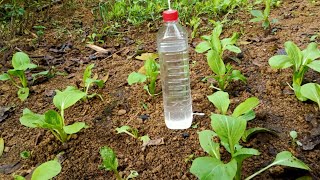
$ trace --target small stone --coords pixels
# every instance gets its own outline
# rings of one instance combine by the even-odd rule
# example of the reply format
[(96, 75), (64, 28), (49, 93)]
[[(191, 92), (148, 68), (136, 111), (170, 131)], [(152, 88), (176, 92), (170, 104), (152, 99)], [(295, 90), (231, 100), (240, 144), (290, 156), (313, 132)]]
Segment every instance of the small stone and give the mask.
[(143, 121), (148, 119), (150, 116), (146, 114), (142, 114), (144, 115), (140, 115), (139, 118), (141, 118)]
[(10, 148), (11, 147), (5, 147), (4, 150), (4, 152), (7, 152), (5, 153), (9, 152)]
[(118, 115), (120, 116), (125, 114), (126, 112), (126, 110), (122, 109), (118, 111)]
[(71, 139), (75, 139), (73, 140), (78, 139), (78, 135), (76, 134), (72, 134), (71, 137)]
[(188, 138), (189, 137), (189, 133), (185, 132), (182, 134), (183, 138)]

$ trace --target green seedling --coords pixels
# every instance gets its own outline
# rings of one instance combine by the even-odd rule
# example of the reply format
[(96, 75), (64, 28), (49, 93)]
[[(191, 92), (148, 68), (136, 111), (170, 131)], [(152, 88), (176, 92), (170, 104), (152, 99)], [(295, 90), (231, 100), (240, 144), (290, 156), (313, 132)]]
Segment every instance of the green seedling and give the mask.
[(86, 94), (85, 98), (93, 98), (95, 96), (101, 97), (100, 98), (102, 101), (103, 99), (101, 95), (96, 93), (90, 94), (88, 92), (90, 87), (94, 84), (95, 84), (100, 88), (104, 87), (104, 83), (106, 83), (102, 80), (98, 80), (97, 77), (91, 77), (92, 71), (93, 66), (94, 68), (94, 64), (91, 64), (86, 67), (86, 68), (83, 75), (83, 79), (84, 91)]
[(302, 143), (301, 142), (297, 140), (298, 134), (296, 131), (290, 131), (290, 134), (289, 132), (291, 139), (292, 137), (292, 141), (291, 142), (294, 147), (297, 143), (298, 146), (302, 146)]
[(201, 22), (201, 19), (199, 17), (193, 16), (189, 24), (192, 28), (191, 38), (193, 39), (193, 37), (194, 39), (197, 33), (197, 31)]
[(26, 151), (22, 151), (20, 154), (20, 157), (24, 159), (28, 159), (31, 155), (30, 151), (24, 150)]
[[(17, 93), (19, 98), (23, 101), (26, 100), (29, 95), (29, 91), (27, 79), (25, 73), (26, 69), (33, 69), (37, 67), (38, 66), (32, 63), (31, 63), (30, 59), (28, 55), (22, 52), (18, 52), (13, 55), (12, 60), (12, 64), (14, 69), (9, 69), (8, 72), (0, 75), (0, 79), (1, 81), (10, 80), (14, 86), (18, 87), (19, 89)], [(13, 77), (19, 77), (17, 78), (21, 81), (20, 82), (16, 81)]]
[(152, 96), (156, 95), (156, 81), (159, 74), (159, 65), (155, 60), (157, 56), (158, 55), (152, 54), (150, 55), (145, 57), (144, 69), (139, 72), (133, 72), (130, 74), (129, 75), (127, 80), (129, 85), (135, 84), (138, 83), (146, 83), (148, 84), (144, 86), (144, 89), (148, 92), (150, 96)]
[(91, 33), (93, 34), (89, 35), (88, 36), (89, 41), (86, 43), (90, 44), (94, 44), (95, 42), (102, 43), (103, 45), (104, 41), (102, 38), (102, 35), (101, 34)]
[(4, 146), (5, 148), (4, 143), (4, 139), (2, 138), (0, 138), (0, 159), (4, 151)]
[(262, 20), (262, 26), (266, 31), (266, 29), (270, 29), (270, 24), (272, 23), (276, 23), (277, 21), (276, 19), (272, 19), (270, 23), (269, 18), (272, 2), (271, 0), (265, 0), (265, 8), (263, 12), (259, 10), (253, 10), (249, 12), (256, 18), (251, 19), (250, 22), (261, 22)]
[(139, 133), (138, 130), (129, 126), (123, 126), (119, 128), (116, 128), (117, 134), (124, 133), (125, 133), (133, 137), (133, 138), (141, 140), (144, 143), (148, 143), (146, 142), (150, 141), (150, 139), (148, 135), (140, 136), (139, 137)]
[(304, 75), (308, 70), (310, 68), (318, 72), (320, 72), (320, 61), (315, 59), (320, 59), (320, 50), (318, 49), (318, 45), (315, 43), (310, 43), (307, 48), (302, 51), (292, 42), (288, 41), (284, 44), (287, 55), (278, 55), (274, 56), (269, 59), (269, 65), (274, 69), (283, 69), (291, 67), (293, 68), (293, 79), (292, 86), (296, 96), (300, 101), (305, 101), (306, 99), (302, 93), (301, 90), (301, 86), (304, 76)]
[(86, 127), (85, 122), (76, 122), (71, 125), (65, 125), (64, 114), (64, 110), (68, 108), (73, 105), (81, 99), (87, 94), (73, 87), (68, 86), (63, 92), (56, 90), (56, 94), (53, 99), (54, 106), (60, 110), (60, 114), (54, 110), (49, 110), (44, 114), (37, 114), (28, 109), (27, 108), (23, 110), (23, 115), (20, 119), (20, 123), (25, 126), (32, 128), (36, 128), (37, 127), (41, 128), (48, 129), (52, 132), (55, 137), (63, 143), (69, 139), (71, 135), (77, 133), (82, 129)]
[[(247, 124), (247, 120), (243, 118), (223, 115), (217, 114), (211, 114), (211, 126), (214, 131), (206, 130), (199, 132), (199, 138), (201, 147), (209, 154), (209, 156), (203, 157), (199, 157), (194, 160), (191, 167), (190, 172), (202, 180), (207, 179), (241, 180), (241, 174), (242, 164), (245, 159), (255, 155), (255, 156), (261, 154), (258, 150), (251, 148), (244, 148), (238, 143), (245, 132)], [(269, 168), (276, 165), (280, 165), (310, 170), (308, 166), (301, 161), (294, 157), (291, 153), (287, 151), (283, 151), (277, 155), (276, 159), (273, 163), (250, 176), (246, 180), (252, 179), (254, 177)], [(226, 164), (221, 159), (220, 146), (222, 146), (231, 154), (231, 158)], [(220, 138), (220, 143), (213, 141), (214, 136)]]
[(227, 38), (220, 40), (220, 35), (222, 31), (222, 23), (216, 23), (216, 26), (212, 32), (211, 36), (202, 36), (203, 42), (202, 42), (196, 46), (196, 52), (201, 53), (207, 52), (206, 57), (207, 55), (207, 61), (210, 68), (215, 74), (206, 78), (206, 79), (210, 78), (214, 78), (218, 83), (218, 87), (220, 87), (215, 89), (224, 91), (228, 85), (232, 80), (240, 80), (246, 83), (246, 79), (239, 70), (234, 70), (230, 64), (225, 65), (223, 61), (223, 54), (225, 50), (228, 50), (236, 53), (240, 53), (241, 51), (235, 44), (239, 36), (238, 33), (234, 33), (231, 38)]
[[(60, 163), (59, 163), (57, 159), (56, 159), (44, 163), (37, 167), (33, 172), (31, 178), (31, 180), (49, 180), (53, 178), (58, 175), (61, 171), (62, 168)], [(18, 175), (15, 175), (14, 178), (14, 180), (27, 180), (23, 177)]]
[[(238, 105), (234, 110), (231, 116), (235, 118), (240, 118), (249, 121), (253, 120), (255, 117), (255, 113), (253, 109), (259, 105), (259, 101), (256, 97), (252, 97), (247, 99), (243, 102)], [(225, 92), (221, 91), (218, 91), (208, 97), (209, 101), (213, 103), (216, 108), (218, 109), (219, 113), (226, 116), (230, 105), (229, 94)], [(264, 132), (268, 132), (272, 133), (271, 131), (265, 128), (261, 128), (257, 127), (254, 128), (246, 129), (242, 136), (242, 141), (247, 142), (249, 138), (253, 135), (257, 133)]]
[(39, 26), (34, 26), (32, 27), (36, 30), (36, 34), (38, 38), (37, 37), (39, 43), (43, 38), (44, 34), (44, 30), (47, 28), (45, 26), (37, 25)]
[[(123, 180), (123, 179), (120, 175), (118, 171), (118, 160), (115, 153), (112, 149), (107, 146), (105, 146), (100, 148), (100, 154), (102, 158), (102, 165), (100, 165), (100, 168), (109, 171), (113, 171), (115, 175), (117, 180)], [(130, 175), (126, 178), (125, 178), (126, 180), (131, 179), (132, 179), (138, 176), (138, 172), (136, 171), (130, 171)]]

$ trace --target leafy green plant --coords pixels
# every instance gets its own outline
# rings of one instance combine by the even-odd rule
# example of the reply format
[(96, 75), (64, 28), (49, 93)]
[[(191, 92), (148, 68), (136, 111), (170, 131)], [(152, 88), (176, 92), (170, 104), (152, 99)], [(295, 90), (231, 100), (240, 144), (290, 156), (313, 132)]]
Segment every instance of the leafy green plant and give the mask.
[(94, 44), (96, 42), (100, 43), (104, 43), (104, 39), (103, 41), (102, 36), (101, 34), (93, 33), (92, 34), (87, 36), (89, 40), (87, 43), (90, 44)]
[(234, 33), (231, 38), (227, 38), (220, 40), (219, 38), (222, 31), (222, 23), (216, 23), (216, 26), (213, 31), (211, 36), (202, 36), (203, 42), (202, 42), (196, 46), (196, 52), (201, 53), (207, 52), (206, 57), (207, 55), (207, 61), (210, 68), (215, 74), (206, 78), (214, 78), (218, 83), (218, 89), (224, 91), (228, 85), (232, 80), (240, 80), (246, 83), (246, 79), (239, 70), (234, 70), (230, 64), (225, 65), (223, 61), (223, 54), (225, 50), (228, 50), (236, 53), (240, 53), (241, 51), (235, 44), (238, 38), (238, 33)]
[[(218, 179), (231, 180), (233, 179), (240, 180), (241, 176), (242, 163), (245, 159), (255, 155), (259, 155), (260, 154), (258, 150), (251, 148), (245, 148), (240, 145), (239, 142), (246, 130), (247, 122), (244, 118), (239, 117), (237, 118), (235, 117), (217, 114), (211, 114), (211, 125), (214, 131), (206, 130), (199, 132), (199, 138), (201, 147), (209, 154), (209, 156), (203, 157), (199, 157), (194, 160), (191, 167), (190, 172), (196, 176), (200, 179)], [(271, 167), (277, 165), (281, 165), (309, 170), (311, 169), (301, 161), (294, 157), (291, 153), (287, 151), (283, 151), (277, 155), (276, 159), (273, 163), (250, 176), (251, 177), (246, 178), (247, 180), (251, 179), (262, 172)], [(221, 144), (231, 155), (231, 159), (226, 163), (221, 160), (220, 149)], [(220, 138), (220, 143), (213, 141), (214, 136)]]
[[(31, 180), (49, 180), (55, 177), (56, 176), (60, 173), (62, 168), (60, 163), (59, 163), (57, 159), (56, 159), (44, 163), (37, 167), (33, 172), (31, 178)], [(25, 180), (25, 178), (21, 176), (17, 175), (15, 175), (14, 178), (16, 180)]]
[[(29, 91), (27, 77), (26, 79), (25, 71), (28, 69), (33, 69), (37, 67), (38, 66), (32, 63), (31, 63), (30, 59), (28, 55), (22, 52), (18, 52), (13, 55), (12, 60), (12, 64), (14, 69), (9, 69), (8, 72), (0, 75), (0, 80), (3, 81), (10, 80), (14, 86), (18, 87), (19, 89), (17, 93), (19, 98), (23, 101), (26, 100), (29, 95)], [(18, 82), (13, 78), (17, 76), (20, 81), (21, 82)]]
[[(100, 168), (109, 171), (113, 171), (115, 175), (117, 180), (123, 180), (123, 179), (120, 175), (118, 171), (118, 160), (115, 153), (110, 147), (106, 146), (100, 148), (100, 154), (102, 158), (102, 165), (100, 165)], [(131, 179), (132, 179), (138, 176), (138, 172), (136, 171), (130, 171), (130, 175), (126, 178), (125, 178), (126, 180)]]
[(28, 159), (31, 155), (30, 151), (24, 150), (26, 151), (22, 151), (20, 154), (20, 157), (24, 159)]
[(320, 61), (315, 59), (320, 59), (320, 50), (318, 49), (318, 45), (315, 43), (310, 43), (307, 48), (302, 51), (292, 42), (288, 41), (284, 44), (287, 55), (278, 55), (274, 56), (269, 59), (269, 65), (274, 69), (283, 69), (291, 67), (293, 68), (293, 79), (292, 86), (296, 96), (299, 100), (303, 101), (307, 100), (301, 92), (301, 86), (304, 76), (305, 72), (310, 68), (318, 72), (320, 72)]
[(262, 20), (262, 26), (266, 31), (266, 29), (270, 29), (270, 24), (272, 23), (276, 23), (277, 21), (276, 19), (272, 19), (270, 23), (269, 18), (272, 2), (272, 0), (264, 0), (265, 4), (265, 8), (263, 12), (259, 10), (253, 10), (249, 12), (256, 18), (251, 19), (250, 22), (261, 22)]
[(125, 133), (131, 136), (136, 139), (138, 139), (142, 141), (144, 142), (142, 143), (148, 143), (146, 142), (150, 141), (150, 139), (148, 135), (140, 136), (139, 137), (139, 133), (138, 130), (129, 126), (121, 126), (120, 128), (116, 128), (117, 134), (124, 133)]
[(23, 115), (20, 119), (20, 123), (25, 126), (32, 128), (40, 127), (39, 128), (49, 129), (57, 139), (64, 143), (71, 137), (69, 136), (78, 132), (82, 129), (86, 127), (85, 122), (76, 122), (71, 125), (65, 125), (64, 114), (64, 110), (68, 108), (73, 105), (81, 99), (87, 94), (73, 87), (69, 86), (63, 91), (56, 90), (56, 94), (53, 99), (54, 106), (60, 110), (60, 114), (54, 110), (49, 110), (44, 114), (37, 114), (28, 109), (27, 108), (23, 110)]
[(296, 131), (290, 131), (290, 134), (289, 132), (291, 139), (292, 137), (292, 141), (291, 142), (293, 146), (298, 145), (298, 146), (302, 146), (302, 143), (301, 142), (297, 140), (298, 134)]
[(190, 21), (189, 25), (192, 27), (192, 31), (191, 36), (192, 39), (195, 38), (196, 35), (200, 24), (201, 23), (201, 19), (199, 17), (193, 16), (191, 20)]
[(156, 95), (156, 81), (159, 74), (159, 65), (155, 60), (157, 56), (157, 54), (155, 57), (155, 54), (151, 54), (150, 56), (146, 57), (147, 59), (145, 60), (144, 67), (144, 72), (134, 72), (130, 73), (127, 80), (129, 85), (135, 84), (138, 83), (143, 83), (147, 82), (147, 85), (144, 86), (144, 89), (152, 96)]
[(83, 75), (83, 79), (84, 91), (86, 95), (85, 98), (91, 98), (95, 96), (99, 96), (103, 101), (103, 99), (101, 95), (96, 93), (90, 94), (88, 94), (89, 88), (94, 84), (95, 84), (100, 88), (104, 87), (104, 83), (106, 83), (102, 80), (98, 80), (97, 77), (91, 77), (92, 71), (93, 66), (94, 68), (94, 64), (91, 64), (86, 67), (86, 68)]

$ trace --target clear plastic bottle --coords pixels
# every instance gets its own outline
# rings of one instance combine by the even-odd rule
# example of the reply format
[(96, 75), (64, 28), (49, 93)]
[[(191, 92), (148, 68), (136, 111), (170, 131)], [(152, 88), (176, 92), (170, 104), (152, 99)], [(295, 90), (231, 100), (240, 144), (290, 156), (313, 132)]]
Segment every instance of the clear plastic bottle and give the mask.
[(188, 48), (188, 36), (186, 31), (178, 22), (178, 12), (175, 10), (168, 10), (163, 12), (164, 26), (159, 30), (157, 38), (157, 44), (160, 62), (161, 78), (162, 84), (163, 100), (165, 119), (166, 126), (171, 129), (186, 129), (191, 126), (193, 117), (190, 84)]

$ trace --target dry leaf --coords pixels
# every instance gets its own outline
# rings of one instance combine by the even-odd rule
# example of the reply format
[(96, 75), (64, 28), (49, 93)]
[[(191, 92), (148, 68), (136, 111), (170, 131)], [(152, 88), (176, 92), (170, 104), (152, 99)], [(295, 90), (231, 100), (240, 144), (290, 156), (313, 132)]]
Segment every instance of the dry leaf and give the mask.
[(253, 42), (247, 41), (240, 41), (239, 43), (240, 45), (244, 45), (251, 44)]
[(2, 156), (4, 149), (4, 139), (2, 138), (0, 138), (0, 158)]
[(146, 72), (144, 66), (143, 66), (137, 71), (142, 74), (146, 74)]
[(141, 54), (141, 56), (136, 56), (136, 59), (141, 60), (156, 59), (158, 58), (158, 54), (152, 53), (145, 53)]
[(146, 150), (144, 149), (148, 146), (159, 145), (163, 145), (164, 143), (164, 138), (160, 138), (160, 139), (149, 140), (149, 141), (142, 144), (142, 150)]
[(108, 80), (109, 76), (109, 73), (106, 74), (108, 75), (105, 75), (102, 79), (104, 83)]
[(102, 53), (106, 54), (110, 53), (110, 50), (105, 49), (95, 45), (91, 44), (87, 44), (86, 47), (88, 47), (100, 53)]

